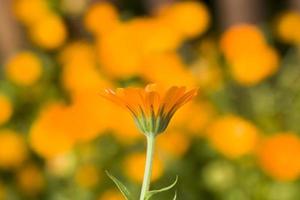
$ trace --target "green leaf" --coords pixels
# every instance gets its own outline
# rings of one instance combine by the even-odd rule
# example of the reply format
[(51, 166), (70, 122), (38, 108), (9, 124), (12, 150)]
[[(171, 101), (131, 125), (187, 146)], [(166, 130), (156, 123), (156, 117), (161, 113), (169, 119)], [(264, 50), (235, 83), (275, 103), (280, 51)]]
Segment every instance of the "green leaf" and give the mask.
[(106, 172), (107, 176), (114, 182), (125, 198), (127, 200), (133, 200), (132, 196), (128, 189), (126, 188), (124, 184), (120, 182), (117, 178), (112, 175), (107, 171)]
[(174, 194), (173, 200), (176, 200), (177, 198), (177, 192), (175, 190), (175, 196)]
[[(161, 189), (149, 191), (146, 195), (145, 198), (145, 200), (148, 200), (153, 196), (159, 193), (164, 192), (169, 190), (175, 186), (178, 180), (178, 176), (176, 176), (176, 178), (174, 182), (170, 185)], [(175, 195), (173, 199), (174, 200), (176, 200), (177, 195), (175, 192)]]

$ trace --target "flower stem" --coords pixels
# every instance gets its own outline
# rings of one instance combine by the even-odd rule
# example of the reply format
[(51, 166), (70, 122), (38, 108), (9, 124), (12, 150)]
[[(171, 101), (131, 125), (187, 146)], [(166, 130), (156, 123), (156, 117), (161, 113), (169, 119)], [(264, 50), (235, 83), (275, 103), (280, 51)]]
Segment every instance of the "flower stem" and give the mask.
[(149, 134), (147, 137), (147, 150), (145, 167), (144, 174), (143, 182), (140, 196), (140, 200), (144, 200), (147, 193), (149, 191), (151, 178), (152, 170), (153, 159), (155, 143), (155, 137), (153, 134)]

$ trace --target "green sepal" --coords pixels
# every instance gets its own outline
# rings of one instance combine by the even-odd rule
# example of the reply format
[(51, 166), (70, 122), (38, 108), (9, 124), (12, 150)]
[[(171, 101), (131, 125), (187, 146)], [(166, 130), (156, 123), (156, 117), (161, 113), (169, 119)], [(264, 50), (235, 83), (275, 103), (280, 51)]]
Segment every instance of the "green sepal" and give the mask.
[(133, 198), (131, 194), (124, 184), (120, 182), (117, 178), (112, 175), (107, 171), (106, 172), (107, 176), (114, 182), (122, 194), (126, 200), (133, 200)]
[[(154, 190), (147, 192), (146, 197), (145, 195), (145, 200), (148, 200), (153, 196), (159, 193), (167, 191), (173, 188), (176, 184), (178, 180), (178, 176), (176, 176), (176, 178), (174, 182), (170, 185), (166, 187), (156, 190)], [(175, 200), (177, 196), (176, 192), (175, 195), (173, 199), (174, 200)]]

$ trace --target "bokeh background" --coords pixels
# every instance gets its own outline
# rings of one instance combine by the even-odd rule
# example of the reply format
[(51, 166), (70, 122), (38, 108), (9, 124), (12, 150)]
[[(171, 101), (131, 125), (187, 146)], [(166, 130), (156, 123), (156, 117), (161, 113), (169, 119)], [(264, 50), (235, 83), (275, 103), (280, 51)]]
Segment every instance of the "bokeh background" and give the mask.
[(80, 0), (0, 0), (0, 196), (0, 200), (122, 200), (121, 196), (112, 182), (105, 174), (106, 169), (118, 177), (137, 195), (143, 176), (145, 153), (145, 138), (137, 130), (129, 114), (125, 111), (100, 97), (99, 92), (105, 88), (136, 86), (143, 87), (148, 83), (156, 83), (165, 88), (176, 85), (200, 88), (198, 97), (178, 112), (166, 132), (158, 137), (152, 181), (153, 189), (170, 184), (178, 174), (179, 181), (174, 190), (152, 198), (160, 200), (171, 199), (176, 189), (179, 200), (300, 200), (300, 124), (300, 53), (298, 47), (300, 43), (300, 0), (218, 0), (196, 1), (154, 0), (114, 0), (110, 1)]

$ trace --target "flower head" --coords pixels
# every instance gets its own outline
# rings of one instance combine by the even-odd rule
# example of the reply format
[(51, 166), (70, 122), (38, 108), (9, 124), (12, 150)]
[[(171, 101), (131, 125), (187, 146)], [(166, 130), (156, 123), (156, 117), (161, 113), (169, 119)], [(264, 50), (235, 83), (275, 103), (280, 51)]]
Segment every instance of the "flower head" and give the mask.
[(138, 127), (145, 135), (152, 134), (156, 135), (164, 131), (167, 127), (172, 117), (178, 109), (193, 98), (197, 93), (197, 89), (188, 90), (184, 87), (180, 87), (174, 86), (168, 89), (164, 95), (158, 92), (155, 84), (148, 84), (145, 89), (139, 88), (119, 88), (115, 91), (110, 89), (106, 89), (102, 94), (102, 96), (123, 107), (124, 107), (130, 111)]

